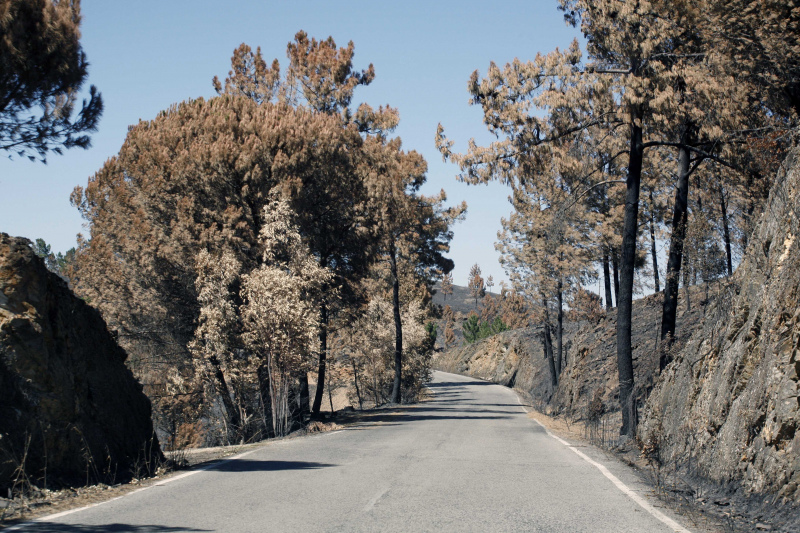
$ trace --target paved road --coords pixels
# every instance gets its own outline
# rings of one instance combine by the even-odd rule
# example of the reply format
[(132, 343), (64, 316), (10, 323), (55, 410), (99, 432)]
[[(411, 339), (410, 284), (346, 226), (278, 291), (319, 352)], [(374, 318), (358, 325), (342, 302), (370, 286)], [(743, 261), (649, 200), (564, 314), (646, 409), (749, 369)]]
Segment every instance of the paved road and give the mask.
[[(527, 417), (515, 394), (504, 387), (450, 374), (437, 373), (431, 387), (436, 396), (421, 405), (384, 413), (362, 426), (331, 433), (271, 443), (217, 467), (43, 523), (29, 525), (25, 530), (82, 533), (105, 531), (148, 533), (183, 531), (258, 532), (269, 531), (432, 531), (675, 532), (636, 503), (595, 466), (555, 439)], [(593, 448), (579, 448), (585, 455), (602, 461), (615, 476), (636, 490), (635, 475)]]

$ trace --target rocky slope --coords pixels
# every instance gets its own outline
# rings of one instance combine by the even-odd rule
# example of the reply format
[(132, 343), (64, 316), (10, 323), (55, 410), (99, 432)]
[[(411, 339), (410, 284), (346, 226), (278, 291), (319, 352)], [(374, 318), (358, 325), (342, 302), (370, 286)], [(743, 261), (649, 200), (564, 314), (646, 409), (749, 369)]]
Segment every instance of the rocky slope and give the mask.
[[(574, 418), (587, 418), (590, 402), (596, 398), (602, 403), (594, 402), (608, 412), (618, 409), (618, 381), (616, 361), (616, 310), (612, 308), (598, 324), (580, 323), (565, 323), (564, 338), (566, 365), (562, 371), (561, 382), (555, 390), (551, 385), (548, 365), (543, 352), (539, 328), (507, 331), (484, 340), (436, 355), (434, 365), (437, 369), (476, 377), (513, 387), (530, 396), (540, 409), (548, 413), (567, 414)], [(638, 395), (641, 401), (652, 386), (654, 374), (658, 367), (658, 357), (655, 351), (661, 317), (661, 295), (653, 295), (634, 302), (633, 312), (634, 334), (634, 367)], [(706, 287), (693, 287), (690, 299), (692, 306), (688, 312), (684, 301), (679, 311), (676, 344), (681, 347), (692, 333), (694, 325), (700, 322), (706, 309), (706, 300), (711, 300), (719, 289), (717, 284)]]
[[(768, 205), (733, 278), (691, 290), (692, 312), (686, 313), (683, 289), (673, 362), (658, 376), (655, 345), (661, 309), (659, 294), (634, 302), (634, 357), (640, 412), (638, 441), (645, 456), (660, 473), (678, 481), (695, 497), (730, 507), (729, 517), (737, 513), (755, 520), (770, 520), (792, 531), (800, 530), (800, 411), (800, 189), (800, 148), (789, 155), (773, 187)], [(615, 348), (615, 318), (613, 310), (597, 324), (570, 324), (566, 329), (567, 365), (557, 390), (552, 389), (537, 329), (511, 331), (438, 355), (433, 364), (442, 370), (470, 375), (514, 387), (530, 395), (541, 411), (568, 414), (573, 418), (591, 418), (593, 410), (616, 411), (618, 390)]]
[(729, 296), (719, 300), (703, 325), (667, 369), (648, 400), (640, 425), (640, 437), (661, 463), (740, 492), (766, 494), (786, 503), (800, 504), (800, 396), (800, 243), (797, 239), (800, 229), (800, 152), (794, 151), (785, 162), (771, 193), (765, 213), (754, 233), (742, 262), (734, 275)]
[(42, 260), (33, 253), (27, 240), (0, 234), (0, 485), (3, 489), (28, 482), (53, 485), (85, 483), (89, 481), (114, 482), (145, 473), (162, 458), (150, 417), (150, 403), (124, 363), (126, 355), (110, 335), (99, 313), (73, 294), (62, 279), (47, 270)]

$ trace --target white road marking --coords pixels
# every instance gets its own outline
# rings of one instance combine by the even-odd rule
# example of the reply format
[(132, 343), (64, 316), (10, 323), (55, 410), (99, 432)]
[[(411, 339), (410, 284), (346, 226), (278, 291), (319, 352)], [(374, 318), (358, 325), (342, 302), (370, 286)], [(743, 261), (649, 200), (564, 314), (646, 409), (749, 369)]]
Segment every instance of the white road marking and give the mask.
[[(693, 533), (685, 528), (672, 519), (660, 512), (651, 505), (643, 498), (614, 475), (602, 464), (592, 459), (572, 445), (552, 433), (542, 424), (537, 419), (531, 419), (537, 424), (551, 437), (559, 442), (575, 453), (584, 460), (596, 468), (622, 492), (641, 507), (652, 516), (671, 528), (677, 533)], [(518, 395), (513, 393), (523, 410), (527, 413)]]
[[(75, 513), (103, 505), (156, 487), (160, 487), (181, 479), (183, 479), (204, 471), (212, 470), (229, 462), (240, 459), (262, 448), (262, 446), (254, 449), (238, 454), (207, 466), (176, 475), (111, 499), (81, 507), (68, 510), (21, 523), (4, 529), (3, 531), (18, 531), (25, 527), (35, 523), (48, 522), (52, 522), (62, 517)], [(312, 437), (319, 437), (343, 432), (343, 430), (337, 430), (335, 431), (322, 433)], [(296, 439), (274, 442), (273, 444), (282, 444), (288, 442), (294, 442)]]
[(389, 487), (380, 492), (370, 500), (367, 504), (363, 509), (363, 512), (369, 512), (375, 505), (389, 490)]

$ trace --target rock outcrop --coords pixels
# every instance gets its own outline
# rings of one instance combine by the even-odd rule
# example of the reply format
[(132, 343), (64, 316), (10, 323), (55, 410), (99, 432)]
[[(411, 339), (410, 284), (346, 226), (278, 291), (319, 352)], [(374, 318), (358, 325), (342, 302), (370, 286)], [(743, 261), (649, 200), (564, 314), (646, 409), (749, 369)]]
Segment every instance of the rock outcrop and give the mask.
[(640, 438), (648, 451), (657, 457), (658, 461), (737, 493), (770, 495), (771, 501), (800, 504), (800, 377), (800, 177), (800, 152), (796, 150), (786, 160), (771, 192), (767, 208), (751, 239), (743, 260), (733, 277), (728, 297), (718, 299), (703, 325), (666, 370), (649, 398), (640, 423)]
[(142, 392), (142, 388), (125, 365), (126, 353), (115, 343), (99, 313), (73, 294), (63, 280), (47, 270), (42, 260), (33, 253), (27, 240), (0, 234), (0, 488), (24, 481), (52, 485), (71, 485), (97, 481), (109, 483), (144, 474), (153, 469), (163, 457), (153, 431), (150, 402)]

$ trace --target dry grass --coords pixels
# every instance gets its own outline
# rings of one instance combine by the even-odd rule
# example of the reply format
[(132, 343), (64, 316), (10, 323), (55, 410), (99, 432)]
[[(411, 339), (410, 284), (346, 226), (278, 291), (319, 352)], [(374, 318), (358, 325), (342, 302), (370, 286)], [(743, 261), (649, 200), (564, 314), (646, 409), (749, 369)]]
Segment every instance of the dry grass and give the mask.
[(165, 465), (159, 468), (155, 476), (147, 479), (135, 479), (130, 482), (110, 486), (102, 484), (59, 490), (34, 489), (26, 496), (2, 501), (8, 505), (0, 508), (0, 527), (12, 525), (17, 522), (30, 520), (68, 510), (103, 502), (121, 496), (138, 489), (162, 482), (182, 470), (220, 460), (253, 448), (266, 445), (269, 441), (253, 444), (182, 450), (165, 453), (175, 467)]
[(564, 417), (556, 418), (546, 415), (537, 411), (530, 407), (525, 407), (528, 411), (528, 417), (536, 421), (546, 428), (552, 433), (562, 438), (579, 441), (583, 442), (585, 432), (583, 423), (575, 423)]

